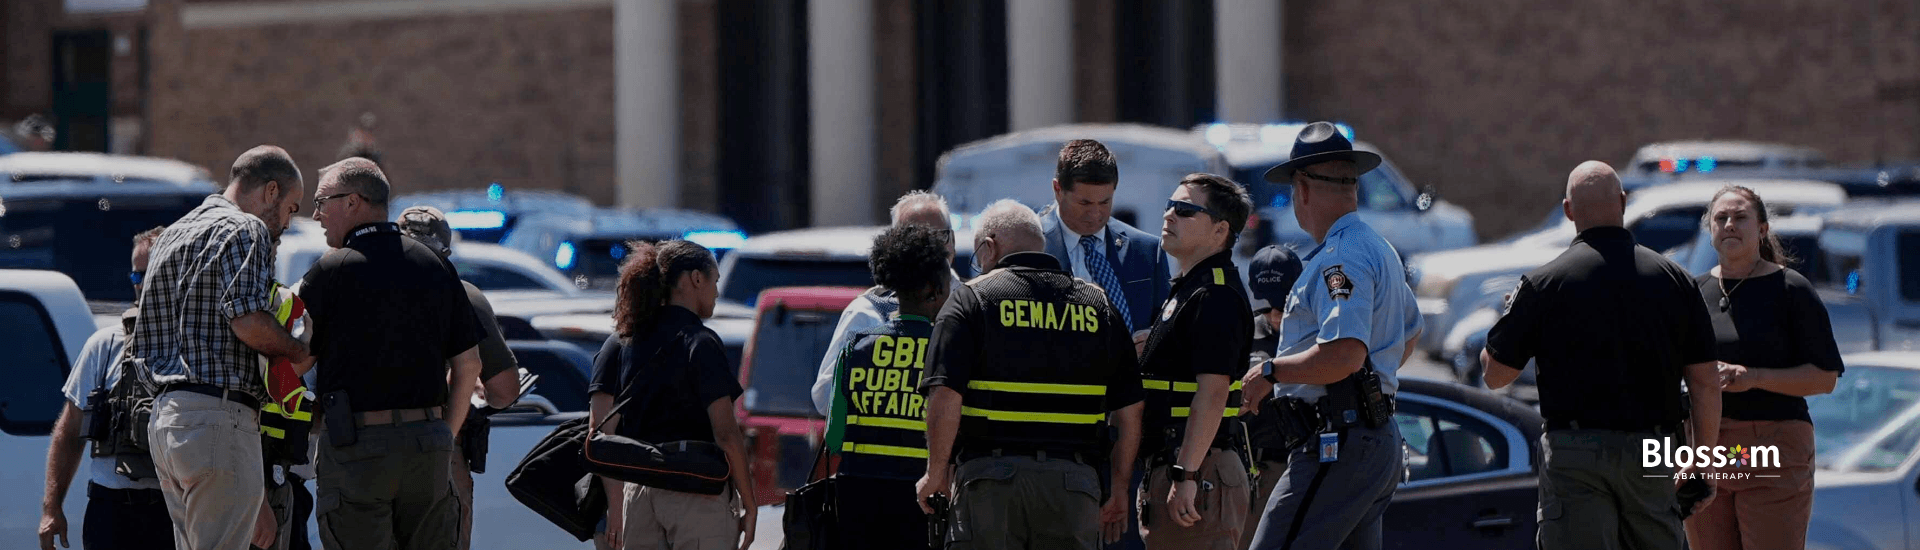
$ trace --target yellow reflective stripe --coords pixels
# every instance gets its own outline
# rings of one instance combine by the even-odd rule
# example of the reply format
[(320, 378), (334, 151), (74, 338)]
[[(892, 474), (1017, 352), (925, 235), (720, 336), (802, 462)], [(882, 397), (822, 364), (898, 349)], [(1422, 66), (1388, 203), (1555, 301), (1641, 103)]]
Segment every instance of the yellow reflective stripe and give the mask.
[(1047, 413), (1012, 411), (996, 411), (963, 406), (962, 411), (964, 416), (984, 417), (989, 420), (998, 421), (1070, 424), (1093, 424), (1106, 420), (1106, 414)]
[[(1191, 415), (1191, 411), (1190, 407), (1175, 407), (1171, 409), (1171, 416), (1175, 418), (1186, 418)], [(1239, 407), (1224, 407), (1222, 416), (1226, 418), (1231, 418), (1239, 416)]]
[(262, 435), (263, 434), (276, 439), (285, 439), (286, 435), (285, 431), (281, 429), (263, 425), (260, 427)]
[(1050, 394), (1061, 395), (1106, 395), (1106, 386), (1094, 385), (1039, 383), (991, 381), (973, 380), (968, 382), (967, 389), (973, 389), (1019, 393)]
[[(263, 404), (261, 409), (263, 413), (277, 414), (288, 419), (298, 421), (309, 421), (313, 418), (310, 410), (302, 410), (298, 408), (298, 404), (304, 401), (304, 395), (297, 400), (295, 406), (297, 408), (290, 413), (281, 407), (279, 403), (274, 402), (270, 402)], [(298, 393), (304, 393), (304, 388), (300, 388), (295, 391)]]
[(924, 421), (868, 416), (858, 416), (848, 415), (847, 420), (847, 425), (853, 425), (871, 427), (891, 428), (924, 432), (927, 428)]
[(1212, 272), (1214, 284), (1219, 285), (1225, 285), (1226, 281), (1223, 270), (1222, 268), (1213, 268)]
[[(1198, 387), (1196, 382), (1173, 382), (1162, 380), (1143, 379), (1142, 383), (1143, 389), (1153, 390), (1172, 391), (1190, 393), (1197, 392)], [(1243, 384), (1241, 381), (1233, 381), (1229, 387), (1229, 391), (1241, 391)]]
[(851, 442), (844, 442), (841, 451), (862, 454), (866, 454), (892, 456), (910, 458), (925, 459), (929, 457), (929, 453), (926, 449), (872, 444), (859, 444)]

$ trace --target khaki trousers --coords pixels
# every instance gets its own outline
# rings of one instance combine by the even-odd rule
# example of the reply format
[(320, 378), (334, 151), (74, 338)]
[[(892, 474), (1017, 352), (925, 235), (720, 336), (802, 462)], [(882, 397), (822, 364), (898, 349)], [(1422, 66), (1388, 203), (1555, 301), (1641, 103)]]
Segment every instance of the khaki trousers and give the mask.
[(674, 491), (627, 483), (624, 490), (624, 522), (622, 533), (624, 550), (720, 550), (736, 548), (740, 535), (739, 524), (733, 509), (733, 490), (729, 488), (719, 495), (707, 495)]
[(1142, 538), (1148, 550), (1174, 549), (1235, 550), (1240, 546), (1242, 532), (1252, 505), (1252, 493), (1245, 465), (1235, 452), (1211, 448), (1195, 473), (1200, 491), (1193, 501), (1202, 519), (1190, 527), (1182, 527), (1175, 522), (1168, 499), (1172, 485), (1168, 466), (1155, 467), (1150, 472), (1138, 497), (1140, 508)]
[(175, 545), (178, 550), (247, 550), (265, 494), (258, 411), (221, 398), (180, 391), (162, 393), (155, 400), (149, 427), (149, 444), (169, 514), (173, 517)]

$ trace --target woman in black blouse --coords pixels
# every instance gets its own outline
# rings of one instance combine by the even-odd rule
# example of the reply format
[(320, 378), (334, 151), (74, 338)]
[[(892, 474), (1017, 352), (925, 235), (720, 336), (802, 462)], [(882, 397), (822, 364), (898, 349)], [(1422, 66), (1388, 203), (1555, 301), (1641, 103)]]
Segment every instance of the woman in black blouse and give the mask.
[(614, 314), (616, 330), (595, 358), (590, 389), (590, 414), (596, 425), (605, 418), (604, 430), (647, 442), (698, 441), (718, 446), (731, 467), (731, 488), (718, 495), (689, 493), (603, 479), (609, 501), (605, 544), (611, 548), (663, 548), (746, 549), (752, 544), (757, 516), (743, 435), (734, 415), (734, 402), (743, 392), (730, 372), (719, 336), (701, 322), (712, 316), (717, 294), (717, 265), (709, 249), (687, 241), (675, 240), (653, 244), (633, 242), (621, 267)]
[[(1719, 445), (1744, 452), (1747, 462), (1719, 468), (1719, 473), (1735, 475), (1718, 481), (1718, 493), (1709, 505), (1685, 522), (1691, 548), (1699, 550), (1779, 548), (1803, 549), (1813, 501), (1814, 433), (1805, 397), (1831, 392), (1843, 368), (1826, 310), (1807, 279), (1784, 264), (1792, 263), (1769, 228), (1766, 204), (1749, 188), (1728, 185), (1717, 191), (1707, 213), (1706, 228), (1720, 257), (1719, 265), (1695, 280), (1714, 325), (1723, 394)], [(1757, 446), (1778, 446), (1778, 465), (1753, 463), (1767, 454), (1752, 452)]]

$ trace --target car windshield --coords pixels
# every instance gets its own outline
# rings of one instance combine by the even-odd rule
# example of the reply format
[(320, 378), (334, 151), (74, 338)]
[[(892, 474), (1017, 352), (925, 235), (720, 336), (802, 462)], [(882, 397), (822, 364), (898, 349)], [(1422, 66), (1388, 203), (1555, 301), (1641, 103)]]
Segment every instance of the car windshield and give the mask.
[(8, 196), (0, 206), (0, 268), (56, 270), (72, 278), (88, 300), (131, 302), (134, 296), (129, 277), (133, 236), (148, 229), (172, 223), (199, 205), (206, 197), (198, 192), (158, 195), (103, 196), (99, 195), (16, 199)]
[(720, 298), (748, 305), (756, 304), (760, 293), (768, 288), (783, 286), (833, 286), (866, 287), (874, 284), (865, 258), (839, 259), (759, 257), (742, 255), (735, 260), (730, 272), (724, 275)]
[(821, 358), (826, 352), (839, 316), (837, 311), (800, 310), (777, 306), (762, 311), (753, 338), (749, 381), (743, 397), (745, 409), (751, 413), (788, 416), (818, 416), (811, 401), (811, 390)]
[(1831, 394), (1807, 397), (1811, 419), (1816, 429), (1816, 466), (1821, 469), (1841, 471), (1884, 472), (1898, 468), (1920, 445), (1920, 370), (1866, 366), (1849, 367)]

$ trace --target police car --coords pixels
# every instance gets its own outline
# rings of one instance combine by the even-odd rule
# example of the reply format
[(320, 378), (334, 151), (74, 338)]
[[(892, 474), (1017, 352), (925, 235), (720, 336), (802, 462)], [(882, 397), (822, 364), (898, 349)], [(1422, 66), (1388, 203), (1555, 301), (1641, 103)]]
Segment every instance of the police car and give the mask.
[[(1443, 359), (1443, 343), (1457, 321), (1510, 289), (1519, 275), (1548, 262), (1563, 252), (1577, 234), (1572, 224), (1563, 218), (1553, 226), (1505, 243), (1413, 256), (1408, 263), (1424, 324), (1419, 346), (1437, 360)], [(1737, 184), (1753, 188), (1778, 215), (1815, 214), (1839, 207), (1848, 199), (1846, 193), (1834, 183), (1805, 180), (1723, 180), (1712, 182), (1677, 183), (1646, 188), (1631, 194), (1625, 209), (1625, 222), (1639, 243), (1662, 253), (1689, 241), (1699, 232), (1708, 203), (1722, 184)]]
[[(1473, 216), (1461, 207), (1437, 198), (1433, 190), (1416, 186), (1383, 154), (1380, 166), (1360, 177), (1358, 194), (1360, 199), (1359, 216), (1393, 245), (1402, 257), (1470, 246), (1478, 243)], [(1292, 145), (1304, 124), (1236, 124), (1216, 123), (1197, 126), (1193, 132), (1221, 150), (1233, 168), (1231, 178), (1247, 187), (1255, 202), (1257, 220), (1249, 222), (1250, 244), (1256, 249), (1267, 244), (1278, 244), (1308, 251), (1315, 245), (1308, 234), (1301, 229), (1291, 207), (1291, 186), (1265, 182), (1264, 171), (1288, 160)], [(1354, 149), (1381, 154), (1373, 144), (1355, 140)], [(1340, 131), (1351, 139), (1354, 134), (1350, 126), (1338, 124)]]
[(390, 203), (400, 208), (422, 205), (435, 207), (446, 214), (450, 226), (466, 241), (499, 243), (518, 226), (521, 221), (530, 216), (551, 215), (581, 218), (591, 215), (596, 207), (584, 197), (559, 191), (514, 189), (510, 192), (498, 182), (489, 185), (483, 191), (453, 190), (405, 195), (393, 198)]
[(1814, 148), (1783, 144), (1726, 140), (1694, 140), (1651, 143), (1638, 149), (1621, 173), (1622, 179), (1639, 179), (1668, 180), (1694, 175), (1704, 175), (1728, 171), (1774, 171), (1816, 168), (1826, 165), (1825, 156)]
[(0, 157), (0, 268), (50, 269), (70, 276), (90, 301), (120, 303), (114, 314), (135, 298), (127, 274), (133, 236), (154, 227), (171, 224), (218, 191), (205, 170), (193, 165), (168, 159), (87, 153), (23, 152)]
[(585, 289), (610, 290), (617, 286), (619, 265), (625, 258), (628, 241), (651, 241), (683, 239), (708, 247), (720, 258), (744, 242), (747, 236), (734, 222), (724, 217), (702, 212), (668, 209), (619, 209), (601, 208), (583, 216), (547, 214), (528, 217), (501, 241), (502, 245), (551, 261), (550, 265), (571, 279), (577, 287)]

